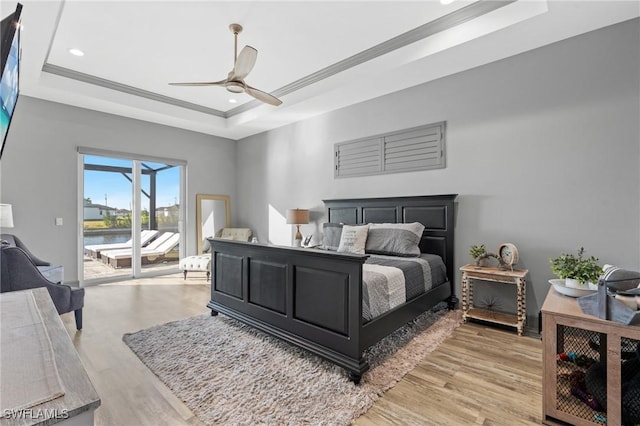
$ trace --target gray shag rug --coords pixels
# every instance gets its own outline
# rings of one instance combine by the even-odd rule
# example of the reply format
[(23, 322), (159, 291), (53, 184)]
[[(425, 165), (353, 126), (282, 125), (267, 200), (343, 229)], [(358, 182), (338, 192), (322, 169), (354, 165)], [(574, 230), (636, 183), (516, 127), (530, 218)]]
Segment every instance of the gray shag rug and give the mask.
[(461, 322), (461, 311), (448, 311), (443, 303), (381, 340), (364, 354), (371, 367), (363, 376), (359, 387), (348, 380), (345, 370), (305, 351), (222, 315), (214, 317), (206, 314), (149, 328), (135, 333), (124, 335), (123, 340), (136, 354), (192, 411), (206, 425), (246, 425), (347, 425), (366, 412), (383, 393), (392, 387), (453, 332)]

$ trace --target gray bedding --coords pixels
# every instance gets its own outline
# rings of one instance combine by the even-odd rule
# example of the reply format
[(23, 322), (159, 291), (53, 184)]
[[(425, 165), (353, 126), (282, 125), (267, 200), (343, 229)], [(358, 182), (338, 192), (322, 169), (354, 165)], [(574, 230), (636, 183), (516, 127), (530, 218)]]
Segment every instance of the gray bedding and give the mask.
[(418, 257), (413, 258), (379, 255), (371, 255), (363, 266), (363, 320), (368, 321), (412, 299), (437, 286), (447, 282), (446, 267), (441, 257), (433, 254), (422, 254)]

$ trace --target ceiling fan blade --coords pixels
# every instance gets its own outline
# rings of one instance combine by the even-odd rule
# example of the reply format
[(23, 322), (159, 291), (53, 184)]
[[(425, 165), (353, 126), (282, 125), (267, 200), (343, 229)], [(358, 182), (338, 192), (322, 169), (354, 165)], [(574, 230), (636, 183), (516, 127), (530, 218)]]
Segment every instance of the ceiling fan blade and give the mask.
[(279, 106), (283, 102), (272, 95), (254, 88), (246, 84), (245, 89), (246, 93), (255, 98), (261, 101), (269, 104), (275, 106)]
[(216, 86), (220, 85), (223, 86), (229, 81), (225, 79), (225, 80), (218, 81), (214, 82), (192, 82), (172, 83), (168, 83), (169, 85), (178, 86)]
[(235, 64), (234, 68), (231, 73), (230, 80), (243, 80), (249, 73), (253, 68), (255, 64), (257, 57), (257, 50), (252, 47), (247, 45), (242, 50), (238, 56)]

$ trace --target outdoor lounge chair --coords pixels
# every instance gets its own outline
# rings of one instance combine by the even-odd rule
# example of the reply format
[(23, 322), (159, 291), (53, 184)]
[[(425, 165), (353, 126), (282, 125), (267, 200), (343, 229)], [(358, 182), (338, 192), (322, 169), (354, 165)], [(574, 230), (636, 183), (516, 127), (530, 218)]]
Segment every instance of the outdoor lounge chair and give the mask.
[[(99, 244), (89, 245), (85, 246), (85, 251), (90, 257), (95, 258), (99, 258), (101, 250), (102, 251), (120, 249), (127, 249), (132, 247), (132, 238), (127, 241), (122, 243), (113, 243)], [(156, 230), (143, 230), (141, 233), (141, 245), (146, 246), (151, 240), (157, 236), (159, 232)]]
[[(117, 254), (131, 254), (133, 249), (131, 248), (120, 248), (122, 249), (109, 250), (105, 250), (101, 252), (100, 258), (104, 264), (109, 264), (109, 257), (113, 257)], [(175, 234), (172, 232), (164, 232), (154, 240), (145, 247), (146, 248), (151, 250), (155, 250), (159, 246), (165, 242)]]
[[(141, 248), (141, 258), (142, 264), (156, 263), (163, 260), (167, 254), (177, 247), (179, 243), (180, 235), (179, 233), (175, 233), (161, 243), (156, 245), (151, 244), (147, 247)], [(101, 257), (104, 262), (116, 268), (122, 267), (131, 266), (131, 260), (133, 255), (132, 250), (128, 250), (114, 250), (102, 252)]]

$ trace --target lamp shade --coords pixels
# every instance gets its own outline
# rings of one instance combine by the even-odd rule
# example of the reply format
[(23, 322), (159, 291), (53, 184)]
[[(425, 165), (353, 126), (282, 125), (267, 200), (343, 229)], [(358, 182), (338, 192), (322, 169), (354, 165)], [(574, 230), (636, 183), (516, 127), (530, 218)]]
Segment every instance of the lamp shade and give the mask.
[(0, 228), (14, 228), (12, 209), (12, 204), (0, 204)]
[(309, 211), (304, 209), (289, 209), (286, 213), (287, 224), (309, 224)]

